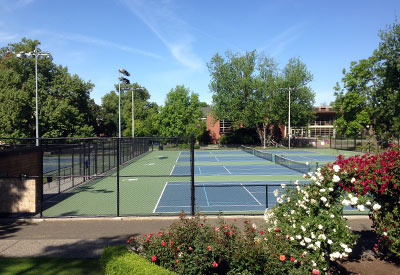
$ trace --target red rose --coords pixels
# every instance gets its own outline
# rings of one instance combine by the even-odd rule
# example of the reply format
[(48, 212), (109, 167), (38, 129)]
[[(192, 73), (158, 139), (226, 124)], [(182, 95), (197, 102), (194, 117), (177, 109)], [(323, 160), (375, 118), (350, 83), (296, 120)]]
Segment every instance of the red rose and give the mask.
[(312, 274), (317, 275), (321, 272), (318, 271), (320, 270), (314, 269), (312, 270)]
[(214, 268), (218, 267), (218, 263), (216, 263), (215, 260), (212, 264), (212, 265)]
[(156, 256), (152, 256), (151, 260), (153, 261), (151, 262), (155, 262), (157, 259), (157, 257)]

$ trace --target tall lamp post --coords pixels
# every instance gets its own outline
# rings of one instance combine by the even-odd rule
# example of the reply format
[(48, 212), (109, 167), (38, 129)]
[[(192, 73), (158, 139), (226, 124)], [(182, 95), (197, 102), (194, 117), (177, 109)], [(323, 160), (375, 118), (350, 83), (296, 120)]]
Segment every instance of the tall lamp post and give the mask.
[(135, 136), (135, 127), (134, 120), (135, 122), (134, 107), (134, 91), (137, 90), (142, 90), (142, 88), (133, 88), (132, 91), (132, 138), (136, 137)]
[(39, 116), (38, 95), (38, 75), (37, 62), (39, 57), (43, 57), (45, 58), (47, 57), (52, 58), (50, 53), (48, 52), (42, 52), (37, 49), (37, 47), (36, 46), (33, 52), (24, 53), (26, 52), (21, 52), (16, 55), (18, 58), (35, 57), (35, 95), (36, 113), (35, 117), (36, 123), (35, 121), (36, 139), (36, 146), (39, 146)]
[(118, 71), (119, 75), (118, 79), (119, 79), (118, 85), (119, 93), (118, 113), (119, 119), (119, 138), (121, 138), (121, 90), (120, 85), (121, 87), (121, 82), (124, 84), (130, 84), (130, 82), (127, 78), (123, 77), (121, 77), (121, 73), (122, 74), (128, 77), (129, 75), (130, 77), (130, 73), (124, 69), (119, 68)]
[(289, 91), (288, 92), (288, 148), (290, 151), (291, 145), (290, 146), (291, 139), (291, 91), (295, 89), (290, 87), (288, 88), (280, 88), (279, 90)]

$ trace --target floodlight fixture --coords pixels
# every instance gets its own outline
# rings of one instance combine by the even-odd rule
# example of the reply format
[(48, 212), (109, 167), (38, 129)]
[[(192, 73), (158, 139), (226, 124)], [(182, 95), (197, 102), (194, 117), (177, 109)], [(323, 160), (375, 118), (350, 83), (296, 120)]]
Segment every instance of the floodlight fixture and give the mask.
[(39, 116), (38, 95), (38, 75), (37, 62), (38, 58), (50, 58), (52, 61), (52, 55), (48, 52), (40, 52), (36, 46), (34, 50), (35, 51), (26, 53), (27, 52), (22, 51), (16, 54), (17, 58), (22, 58), (35, 57), (35, 87), (36, 85), (35, 94), (36, 114), (35, 113), (36, 120), (35, 124), (36, 124), (35, 128), (36, 132), (36, 146), (39, 146)]
[(120, 73), (126, 76), (130, 76), (130, 73), (124, 69), (120, 68), (119, 70), (119, 74)]

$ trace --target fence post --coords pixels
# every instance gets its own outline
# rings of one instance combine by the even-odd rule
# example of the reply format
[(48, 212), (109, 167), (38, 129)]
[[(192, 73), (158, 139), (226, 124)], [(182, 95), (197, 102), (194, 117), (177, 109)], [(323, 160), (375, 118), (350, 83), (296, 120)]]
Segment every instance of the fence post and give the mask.
[(61, 192), (61, 181), (60, 176), (61, 178), (60, 169), (61, 169), (60, 166), (61, 163), (60, 158), (61, 150), (59, 147), (57, 151), (58, 153), (58, 173), (57, 171), (58, 178), (57, 183), (58, 181), (58, 194), (62, 193)]
[(95, 165), (94, 174), (97, 175), (98, 171), (98, 160), (97, 162), (98, 154), (98, 148), (97, 139), (95, 145), (94, 143), (95, 149)]
[(120, 138), (118, 138), (117, 153), (117, 217), (121, 216), (120, 215), (120, 196), (119, 191), (120, 193), (119, 184), (119, 176), (120, 170), (119, 172), (120, 159), (119, 157), (120, 153)]
[(43, 157), (44, 157), (42, 141), (39, 146), (40, 154), (40, 166), (39, 184), (41, 192), (40, 207), (40, 218), (43, 218), (43, 204), (44, 196), (43, 179)]
[(266, 191), (265, 189), (266, 193), (266, 210), (268, 207), (269, 202), (268, 197), (268, 184), (264, 185), (266, 186)]
[(72, 163), (71, 176), (72, 186), (74, 186), (74, 177), (75, 173), (74, 172), (74, 146), (76, 145), (73, 145), (72, 148)]
[(194, 169), (194, 137), (192, 134), (190, 137), (190, 156), (191, 174), (191, 213), (193, 217), (195, 214), (195, 194)]

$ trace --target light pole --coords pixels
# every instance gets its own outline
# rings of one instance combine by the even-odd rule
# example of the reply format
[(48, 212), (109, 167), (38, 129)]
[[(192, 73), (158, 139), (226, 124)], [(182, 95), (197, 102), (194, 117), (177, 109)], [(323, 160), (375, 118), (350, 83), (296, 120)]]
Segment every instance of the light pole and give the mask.
[(121, 92), (120, 86), (121, 82), (124, 84), (130, 84), (130, 81), (126, 78), (120, 76), (120, 74), (122, 74), (126, 76), (130, 76), (130, 73), (124, 69), (119, 68), (118, 71), (119, 75), (118, 79), (119, 79), (118, 85), (119, 95), (118, 112), (119, 120), (119, 138), (121, 138)]
[(290, 87), (288, 88), (281, 88), (278, 90), (283, 90), (288, 91), (288, 148), (290, 151), (291, 131), (291, 91), (295, 89)]
[(135, 136), (135, 129), (134, 122), (135, 118), (134, 113), (134, 91), (137, 90), (142, 90), (142, 88), (133, 88), (132, 91), (132, 138), (136, 137)]
[(21, 52), (16, 55), (19, 58), (31, 57), (35, 57), (35, 95), (36, 113), (35, 117), (36, 123), (35, 121), (36, 139), (36, 146), (39, 146), (39, 116), (38, 95), (38, 75), (37, 62), (39, 57), (47, 57), (51, 58), (51, 54), (48, 52), (41, 52), (37, 49), (36, 45), (35, 48), (33, 52), (27, 52), (29, 53)]

